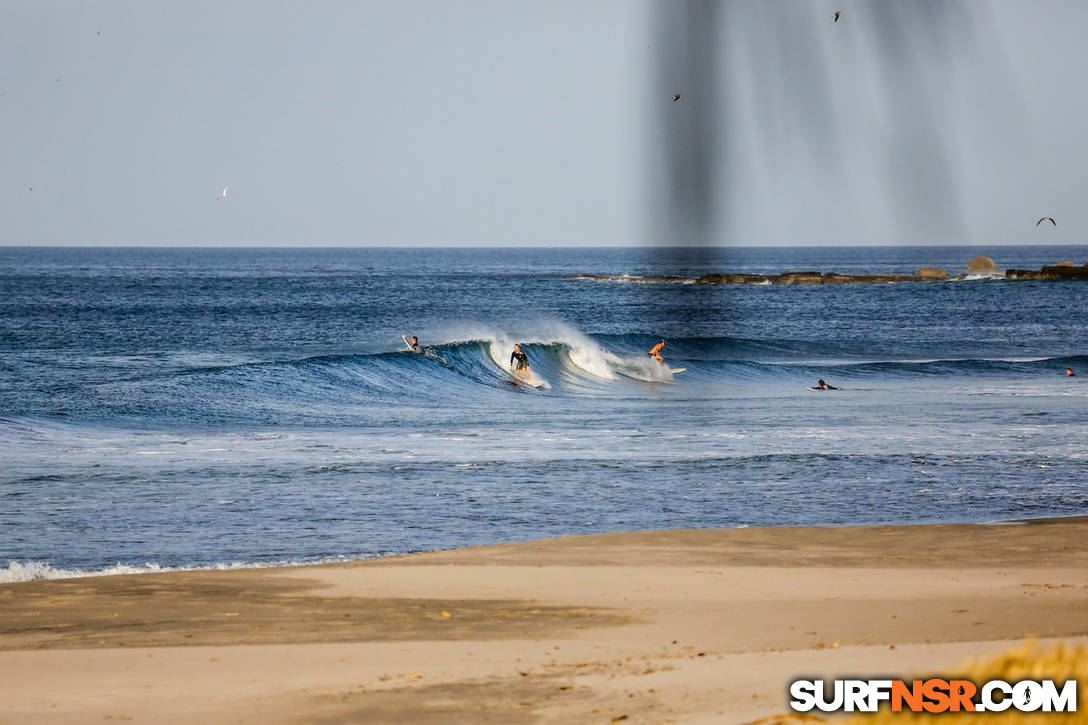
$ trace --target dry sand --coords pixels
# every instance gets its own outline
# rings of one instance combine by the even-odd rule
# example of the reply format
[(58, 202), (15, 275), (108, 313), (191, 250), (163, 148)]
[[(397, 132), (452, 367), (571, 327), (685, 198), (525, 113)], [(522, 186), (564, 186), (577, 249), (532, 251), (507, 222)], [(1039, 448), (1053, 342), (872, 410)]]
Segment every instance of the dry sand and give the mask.
[(619, 533), (485, 547), (329, 566), (214, 572), (185, 572), (30, 582), (0, 586), (0, 723), (53, 722), (402, 722), (656, 722), (744, 723), (788, 712), (787, 685), (798, 676), (895, 676), (946, 671), (967, 658), (990, 654), (1028, 637), (1088, 641), (1088, 520), (1073, 519), (1027, 525), (745, 529)]

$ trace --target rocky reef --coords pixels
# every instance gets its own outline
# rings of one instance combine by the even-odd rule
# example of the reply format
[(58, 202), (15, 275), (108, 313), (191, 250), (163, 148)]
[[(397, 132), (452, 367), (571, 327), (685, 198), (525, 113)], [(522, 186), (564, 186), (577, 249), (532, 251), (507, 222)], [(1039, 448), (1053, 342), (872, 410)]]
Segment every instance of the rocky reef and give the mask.
[[(632, 282), (646, 284), (732, 284), (736, 285), (863, 284), (875, 284), (909, 282), (928, 282), (966, 279), (970, 275), (980, 274), (998, 277), (1002, 274), (990, 257), (978, 256), (968, 262), (967, 273), (951, 275), (946, 270), (935, 267), (922, 267), (913, 274), (891, 273), (869, 274), (842, 274), (834, 272), (800, 271), (771, 274), (729, 273), (713, 273), (695, 277), (669, 276), (640, 276), (584, 273), (572, 275), (568, 278), (618, 282)], [(1088, 280), (1088, 264), (1078, 267), (1074, 263), (1065, 261), (1052, 266), (1045, 266), (1040, 270), (1026, 270), (1010, 269), (1005, 271), (1004, 278), (1012, 280)]]
[(785, 285), (816, 284), (872, 284), (898, 282), (918, 282), (948, 279), (947, 272), (942, 276), (937, 276), (933, 273), (921, 274), (921, 270), (916, 274), (865, 274), (849, 275), (832, 272), (789, 272), (778, 274), (712, 273), (693, 278), (673, 276), (647, 276), (639, 277), (627, 275), (593, 274), (577, 274), (570, 277), (577, 279), (590, 279), (598, 281), (631, 282), (647, 284), (718, 284), (761, 285), (774, 284)]
[(1088, 264), (1079, 267), (1070, 262), (1062, 262), (1052, 266), (1044, 266), (1039, 270), (1026, 270), (1012, 269), (1006, 270), (1005, 275), (1007, 279), (1022, 280), (1043, 280), (1054, 281), (1077, 280), (1088, 281)]

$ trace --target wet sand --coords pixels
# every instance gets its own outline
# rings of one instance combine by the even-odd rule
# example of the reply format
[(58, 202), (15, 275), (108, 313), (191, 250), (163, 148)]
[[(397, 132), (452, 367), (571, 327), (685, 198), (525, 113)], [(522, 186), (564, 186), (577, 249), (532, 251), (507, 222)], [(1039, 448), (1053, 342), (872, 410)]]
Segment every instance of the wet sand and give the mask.
[(948, 670), (967, 658), (991, 654), (1029, 637), (1088, 641), (1088, 522), (1083, 517), (1026, 524), (831, 528), (769, 528), (619, 533), (483, 547), (329, 566), (113, 576), (0, 585), (0, 723), (129, 720), (136, 722), (748, 722), (787, 712), (787, 683), (800, 676), (904, 676)]

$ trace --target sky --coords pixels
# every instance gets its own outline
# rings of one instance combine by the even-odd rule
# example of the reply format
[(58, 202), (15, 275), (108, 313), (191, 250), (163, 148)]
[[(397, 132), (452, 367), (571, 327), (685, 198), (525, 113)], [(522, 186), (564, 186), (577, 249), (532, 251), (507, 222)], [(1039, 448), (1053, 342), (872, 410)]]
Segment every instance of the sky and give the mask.
[[(549, 0), (448, 0), (272, 2), (265, 0), (150, 2), (143, 0), (0, 0), (0, 245), (433, 246), (791, 245), (1084, 243), (1088, 224), (1085, 132), (1088, 2), (1052, 0), (1026, 4), (1009, 0)], [(1034, 226), (1041, 216), (1055, 217), (1058, 226)]]

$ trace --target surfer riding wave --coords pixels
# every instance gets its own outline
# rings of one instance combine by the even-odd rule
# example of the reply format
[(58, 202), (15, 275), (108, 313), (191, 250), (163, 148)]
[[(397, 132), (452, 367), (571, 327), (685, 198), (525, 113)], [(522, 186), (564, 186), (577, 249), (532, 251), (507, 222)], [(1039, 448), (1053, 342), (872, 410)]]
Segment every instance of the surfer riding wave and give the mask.
[[(528, 355), (521, 350), (520, 344), (515, 343), (510, 359), (510, 366), (516, 377), (529, 383), (533, 384), (531, 376), (531, 370), (528, 361)], [(514, 367), (516, 361), (516, 368)]]

